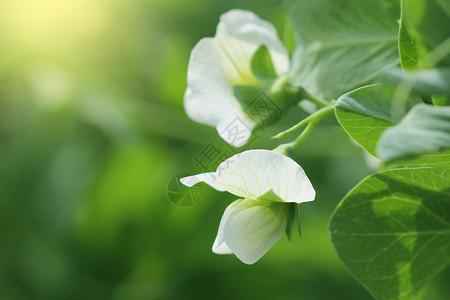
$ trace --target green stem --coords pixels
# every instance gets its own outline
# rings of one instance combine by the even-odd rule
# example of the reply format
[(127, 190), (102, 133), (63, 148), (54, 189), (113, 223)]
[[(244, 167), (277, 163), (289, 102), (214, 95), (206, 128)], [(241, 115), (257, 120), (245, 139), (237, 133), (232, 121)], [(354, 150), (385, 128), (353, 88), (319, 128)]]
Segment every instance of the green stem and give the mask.
[(286, 135), (295, 131), (309, 123), (310, 124), (314, 122), (318, 123), (321, 120), (327, 116), (333, 113), (334, 109), (334, 105), (329, 105), (327, 106), (322, 108), (317, 111), (301, 121), (297, 124), (290, 128), (274, 136), (273, 138), (280, 138)]
[(301, 134), (293, 141), (289, 143), (279, 145), (276, 149), (272, 150), (286, 155), (289, 155), (292, 149), (293, 150), (294, 149), (307, 138), (319, 122), (318, 120), (315, 120), (310, 122)]
[(307, 138), (319, 122), (318, 120), (314, 120), (309, 123), (305, 129), (293, 142), (293, 145), (289, 148), (294, 149), (302, 142)]

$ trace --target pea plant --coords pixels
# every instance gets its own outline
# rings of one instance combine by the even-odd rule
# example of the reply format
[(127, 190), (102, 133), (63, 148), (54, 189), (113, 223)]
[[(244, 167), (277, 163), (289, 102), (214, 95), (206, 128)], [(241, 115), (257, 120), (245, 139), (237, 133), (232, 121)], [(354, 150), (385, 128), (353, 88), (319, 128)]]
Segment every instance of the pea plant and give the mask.
[(281, 40), (274, 26), (250, 11), (232, 10), (221, 16), (215, 36), (201, 39), (192, 51), (188, 67), (188, 86), (184, 99), (186, 113), (194, 121), (217, 128), (219, 136), (231, 146), (240, 147), (247, 144), (257, 126), (271, 126), (267, 115), (248, 108), (250, 102), (262, 93), (284, 111), (306, 102), (315, 107), (310, 115), (274, 137), (294, 136), (291, 142), (281, 144), (273, 150), (258, 149), (243, 151), (224, 160), (215, 171), (182, 178), (181, 182), (190, 187), (201, 181), (222, 192), (226, 191), (239, 197), (224, 211), (212, 251), (219, 254), (233, 254), (245, 264), (254, 264), (285, 234), (290, 238), (298, 224), (298, 208), (300, 203), (314, 200), (316, 193), (303, 168), (289, 156), (294, 150), (301, 151), (301, 144), (324, 118), (334, 116), (347, 134), (366, 152), (382, 161), (380, 170), (364, 179), (343, 198), (330, 218), (329, 233), (337, 254), (352, 274), (377, 299), (414, 299), (422, 297), (424, 284), (449, 265), (450, 258), (450, 2), (442, 0), (286, 0), (277, 2), (287, 12), (290, 22), (283, 35), (292, 37)]

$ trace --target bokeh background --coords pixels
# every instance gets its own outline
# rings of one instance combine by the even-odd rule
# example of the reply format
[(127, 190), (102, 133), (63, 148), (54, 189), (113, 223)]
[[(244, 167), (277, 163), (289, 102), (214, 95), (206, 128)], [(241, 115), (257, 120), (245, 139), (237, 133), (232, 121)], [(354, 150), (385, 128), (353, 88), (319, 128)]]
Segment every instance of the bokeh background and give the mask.
[[(296, 152), (295, 158), (303, 167), (317, 190), (316, 202), (301, 205), (302, 239), (296, 236), (290, 245), (285, 236), (256, 265), (246, 266), (233, 256), (214, 255), (211, 249), (222, 213), (234, 197), (201, 185), (201, 196), (196, 204), (187, 208), (176, 207), (169, 200), (167, 194), (169, 182), (180, 173), (196, 173), (205, 171), (196, 161), (205, 146), (218, 139), (215, 129), (193, 123), (184, 113), (182, 100), (186, 85), (186, 71), (191, 49), (202, 37), (214, 35), (219, 16), (231, 8), (249, 9), (275, 24), (282, 34), (286, 21), (286, 14), (269, 1), (153, 0), (1, 0), (0, 8), (0, 299), (250, 299), (371, 299), (370, 295), (351, 277), (337, 258), (327, 234), (328, 220), (339, 200), (348, 190), (371, 171), (363, 154), (331, 119), (322, 124)], [(257, 137), (250, 147), (271, 149), (278, 145), (269, 137), (306, 116), (304, 109), (295, 108), (280, 122), (264, 131), (257, 132)]]

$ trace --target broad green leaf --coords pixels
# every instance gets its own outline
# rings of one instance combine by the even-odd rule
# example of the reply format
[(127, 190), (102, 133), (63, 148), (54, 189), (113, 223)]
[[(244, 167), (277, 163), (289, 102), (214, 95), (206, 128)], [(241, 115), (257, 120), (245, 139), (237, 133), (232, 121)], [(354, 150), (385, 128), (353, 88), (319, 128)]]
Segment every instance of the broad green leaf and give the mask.
[(343, 95), (336, 101), (336, 107), (360, 114), (392, 122), (398, 122), (412, 106), (421, 102), (420, 98), (414, 97), (408, 98), (403, 101), (399, 99), (394, 99), (395, 94), (395, 90), (389, 86), (381, 85), (372, 85), (360, 88)]
[(358, 114), (340, 109), (336, 108), (335, 114), (339, 122), (348, 135), (370, 154), (377, 157), (376, 148), (377, 143), (383, 132), (389, 127), (393, 125), (393, 123), (364, 115)]
[(253, 75), (255, 75), (256, 78), (264, 80), (268, 80), (276, 78), (277, 76), (270, 54), (266, 46), (262, 44), (257, 50), (253, 56), (251, 62), (251, 67)]
[(450, 105), (450, 97), (444, 95), (449, 95), (450, 75), (448, 67), (450, 66), (450, 2), (446, 0), (401, 0), (402, 10), (401, 22), (399, 34), (399, 50), (402, 68), (408, 71), (414, 71), (422, 69), (429, 69), (436, 65), (444, 68), (422, 71), (418, 73), (403, 74), (397, 70), (390, 71), (387, 75), (389, 79), (397, 82), (401, 81), (414, 91), (422, 95), (432, 95), (432, 104), (442, 106)]
[(401, 61), (401, 65), (404, 70), (413, 70), (422, 69), (425, 62), (424, 58), (427, 52), (426, 47), (418, 41), (412, 38), (407, 31), (406, 27), (403, 23), (403, 17), (402, 19), (399, 32), (399, 52)]
[[(407, 28), (408, 32), (415, 41), (420, 44), (426, 46), (430, 51), (442, 43), (450, 37), (450, 1), (432, 0), (402, 0), (402, 22)], [(443, 61), (447, 66), (450, 62), (450, 56), (447, 56)]]
[(415, 157), (411, 159), (403, 159), (385, 162), (384, 165), (385, 168), (392, 167), (421, 167), (425, 166), (432, 167), (445, 167), (450, 168), (450, 148), (445, 150), (431, 154), (426, 154)]
[(403, 69), (413, 70), (432, 67), (433, 65), (440, 66), (450, 66), (450, 56), (447, 52), (442, 58), (435, 61), (436, 57), (436, 53), (431, 53), (435, 48), (443, 44), (450, 36), (450, 2), (446, 0), (401, 0), (402, 9), (401, 26), (399, 37), (399, 50)]
[(410, 34), (410, 30), (414, 32), (414, 28), (411, 24), (407, 24), (406, 18), (408, 18), (405, 6), (407, 6), (406, 1), (401, 1), (402, 6), (399, 33), (399, 50), (401, 65), (404, 70), (414, 71), (415, 70), (432, 67), (432, 64), (429, 63), (426, 58), (430, 50), (425, 44), (422, 38), (416, 34), (414, 37)]
[(285, 0), (283, 5), (292, 17), (293, 25), (297, 46), (292, 58), (292, 64), (291, 75), (295, 84), (304, 87), (308, 92), (316, 97), (326, 100), (330, 100), (361, 85), (369, 82), (381, 71), (386, 67), (396, 65), (399, 61), (397, 46), (398, 36), (399, 1), (367, 0), (327, 0), (305, 1)]
[(383, 74), (384, 79), (395, 84), (401, 84), (400, 88), (408, 89), (417, 94), (422, 95), (450, 95), (450, 68), (440, 68), (423, 70), (412, 72), (405, 72), (398, 68), (392, 68), (385, 71)]
[(381, 85), (370, 85), (355, 90), (343, 95), (337, 100), (335, 113), (338, 120), (345, 131), (360, 145), (368, 152), (372, 155), (378, 157), (376, 151), (376, 145), (382, 133), (388, 128), (396, 124), (407, 112), (414, 105), (421, 102), (417, 97), (410, 97), (410, 98), (393, 101), (395, 90), (387, 86)]
[(332, 216), (329, 227), (332, 242), (339, 256), (349, 270), (372, 294), (377, 299), (415, 299), (424, 284), (446, 267), (450, 261), (450, 170), (446, 168), (415, 168), (384, 171), (373, 175), (365, 179), (346, 195)]
[[(450, 2), (445, 0), (431, 0), (427, 1), (419, 0), (405, 0), (400, 3), (402, 3), (402, 14), (399, 35), (399, 50), (402, 68), (408, 71), (416, 71), (422, 69), (430, 69), (412, 73), (403, 73), (399, 70), (389, 70), (385, 76), (387, 79), (397, 83), (401, 83), (401, 87), (411, 90), (421, 95), (431, 95), (433, 105), (442, 106), (450, 105), (450, 72), (448, 68), (450, 65), (450, 42), (449, 38), (450, 30)], [(441, 66), (440, 69), (430, 70), (434, 65)]]
[(425, 104), (421, 104), (412, 108), (410, 112), (395, 126), (386, 130), (380, 139), (378, 147), (378, 153), (380, 158), (384, 160), (392, 160), (440, 151), (450, 147), (450, 107), (437, 107)]

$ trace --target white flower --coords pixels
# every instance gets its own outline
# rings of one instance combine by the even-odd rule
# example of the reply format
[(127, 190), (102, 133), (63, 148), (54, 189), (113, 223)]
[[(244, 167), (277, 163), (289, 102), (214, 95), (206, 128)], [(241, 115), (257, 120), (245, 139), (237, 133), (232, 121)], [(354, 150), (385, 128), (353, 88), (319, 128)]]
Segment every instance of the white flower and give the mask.
[(221, 163), (215, 172), (205, 173), (188, 177), (182, 178), (181, 182), (190, 187), (200, 182), (204, 182), (219, 191), (227, 191), (242, 198), (235, 201), (227, 207), (221, 220), (217, 236), (213, 246), (213, 252), (220, 254), (229, 254), (233, 253), (242, 261), (247, 264), (253, 264), (263, 256), (281, 237), (286, 229), (288, 214), (288, 203), (299, 203), (313, 201), (315, 197), (315, 191), (303, 170), (295, 161), (279, 153), (266, 150), (250, 150), (235, 155)]
[[(185, 110), (190, 118), (200, 123), (216, 127), (221, 137), (230, 144), (238, 148), (247, 142), (256, 123), (246, 113), (234, 94), (233, 89), (234, 85), (249, 86), (260, 84), (251, 69), (251, 59), (260, 46), (265, 45), (271, 57), (275, 71), (278, 76), (285, 74), (289, 67), (289, 59), (288, 54), (278, 37), (276, 30), (272, 24), (261, 19), (252, 12), (241, 10), (231, 10), (221, 16), (215, 38), (202, 38), (192, 51), (190, 58), (187, 77), (188, 85), (184, 98)], [(230, 135), (226, 128), (233, 124), (240, 133), (239, 139), (234, 135)]]

